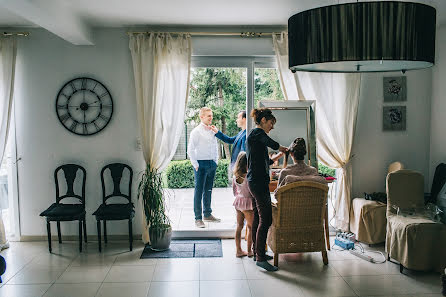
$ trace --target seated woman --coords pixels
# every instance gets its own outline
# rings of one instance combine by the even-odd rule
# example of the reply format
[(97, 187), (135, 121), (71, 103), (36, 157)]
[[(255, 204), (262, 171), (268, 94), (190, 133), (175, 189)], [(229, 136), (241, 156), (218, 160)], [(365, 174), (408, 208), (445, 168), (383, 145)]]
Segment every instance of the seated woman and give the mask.
[(318, 175), (318, 170), (312, 166), (308, 166), (304, 161), (304, 158), (306, 154), (306, 144), (304, 138), (296, 138), (289, 148), (289, 152), (294, 163), (281, 170), (278, 181), (278, 185), (282, 186), (288, 183), (304, 180), (311, 181), (326, 183), (325, 179)]

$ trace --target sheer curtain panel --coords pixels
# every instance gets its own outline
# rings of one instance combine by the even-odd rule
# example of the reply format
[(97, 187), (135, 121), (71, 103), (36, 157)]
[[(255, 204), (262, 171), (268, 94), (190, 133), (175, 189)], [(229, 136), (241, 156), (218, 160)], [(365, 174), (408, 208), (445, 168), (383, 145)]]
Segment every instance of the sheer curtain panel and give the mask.
[[(132, 58), (136, 93), (137, 112), (144, 158), (146, 163), (160, 171), (166, 167), (175, 153), (184, 124), (185, 108), (187, 102), (190, 76), (191, 50), (191, 36), (186, 34), (173, 36), (167, 33), (150, 33), (148, 34), (135, 34), (130, 36), (129, 46)], [(145, 222), (144, 213), (141, 206), (143, 217), (143, 240), (145, 244), (149, 241), (147, 224)]]
[(351, 203), (352, 169), (351, 165), (353, 140), (356, 126), (359, 98), (361, 75), (356, 73), (331, 73), (297, 72), (293, 74), (288, 68), (288, 37), (286, 31), (273, 36), (273, 41), (275, 52), (279, 67), (281, 83), (287, 94), (294, 94), (292, 99), (289, 95), (287, 99), (316, 100), (316, 128), (318, 159), (328, 166), (337, 169), (337, 179), (335, 207), (335, 224), (337, 229), (349, 230), (349, 212)]
[[(10, 122), (13, 100), (14, 81), (16, 60), (17, 44), (15, 37), (0, 37), (0, 164), (3, 159), (6, 147), (9, 132)], [(5, 245), (7, 241), (3, 221), (0, 215), (0, 246)]]

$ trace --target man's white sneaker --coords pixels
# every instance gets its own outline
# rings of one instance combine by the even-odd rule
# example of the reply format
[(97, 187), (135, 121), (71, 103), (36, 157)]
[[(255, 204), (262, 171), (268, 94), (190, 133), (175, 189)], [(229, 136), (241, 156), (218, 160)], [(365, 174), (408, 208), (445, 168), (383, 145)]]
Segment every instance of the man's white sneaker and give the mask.
[(205, 224), (204, 224), (203, 220), (197, 219), (199, 220), (195, 220), (195, 224), (197, 228), (205, 228)]
[(204, 221), (209, 222), (221, 222), (221, 219), (217, 218), (212, 215), (209, 216), (205, 217), (204, 216)]

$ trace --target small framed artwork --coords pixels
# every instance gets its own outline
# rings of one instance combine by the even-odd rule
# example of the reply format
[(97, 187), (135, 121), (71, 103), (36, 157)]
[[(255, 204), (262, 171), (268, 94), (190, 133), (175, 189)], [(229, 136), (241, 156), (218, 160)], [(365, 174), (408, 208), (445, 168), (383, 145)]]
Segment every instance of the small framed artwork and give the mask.
[(383, 131), (405, 131), (406, 129), (406, 106), (384, 106), (383, 109)]
[(384, 77), (383, 80), (383, 92), (384, 102), (395, 102), (406, 101), (407, 95), (406, 77), (405, 76), (402, 76), (398, 77)]

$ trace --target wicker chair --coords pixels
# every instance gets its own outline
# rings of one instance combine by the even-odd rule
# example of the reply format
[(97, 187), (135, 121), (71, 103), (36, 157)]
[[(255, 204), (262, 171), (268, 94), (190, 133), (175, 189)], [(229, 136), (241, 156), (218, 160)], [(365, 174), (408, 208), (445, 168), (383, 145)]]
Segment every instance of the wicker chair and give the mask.
[(298, 181), (279, 188), (275, 195), (277, 201), (277, 205), (273, 207), (273, 222), (268, 234), (267, 242), (274, 253), (274, 265), (278, 267), (278, 254), (283, 253), (314, 252), (321, 252), (324, 265), (328, 264), (328, 260), (324, 232), (324, 224), (325, 210), (327, 199), (328, 186), (317, 182), (307, 181)]

